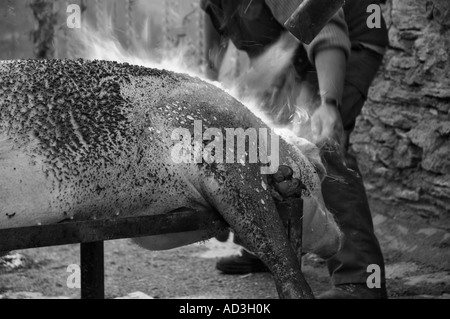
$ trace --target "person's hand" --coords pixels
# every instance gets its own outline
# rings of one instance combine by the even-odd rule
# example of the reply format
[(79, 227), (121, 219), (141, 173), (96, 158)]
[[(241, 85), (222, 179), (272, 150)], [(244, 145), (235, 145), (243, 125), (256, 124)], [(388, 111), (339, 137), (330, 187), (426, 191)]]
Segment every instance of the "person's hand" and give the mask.
[(291, 124), (291, 130), (294, 134), (294, 135), (305, 139), (309, 141), (312, 141), (311, 123), (311, 119), (307, 112), (306, 111), (301, 109), (297, 109), (293, 116)]
[(317, 145), (321, 144), (331, 139), (342, 145), (344, 141), (344, 132), (341, 117), (337, 105), (330, 103), (323, 102), (321, 106), (314, 112), (311, 118), (311, 127), (312, 141)]

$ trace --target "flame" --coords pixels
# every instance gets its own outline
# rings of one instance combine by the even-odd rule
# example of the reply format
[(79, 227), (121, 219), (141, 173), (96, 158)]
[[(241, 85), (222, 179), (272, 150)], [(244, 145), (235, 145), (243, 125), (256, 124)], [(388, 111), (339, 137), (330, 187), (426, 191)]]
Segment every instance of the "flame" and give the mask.
[[(181, 47), (176, 50), (160, 50), (156, 52), (146, 48), (148, 41), (149, 34), (144, 27), (142, 44), (135, 41), (130, 49), (124, 47), (116, 37), (111, 27), (102, 28), (103, 31), (97, 29), (88, 24), (77, 32), (76, 42), (82, 46), (78, 56), (88, 60), (103, 60), (129, 64), (158, 69), (163, 69), (178, 73), (185, 73), (191, 76), (196, 76), (201, 77), (200, 72), (189, 67), (186, 62), (185, 56), (188, 49), (187, 47)], [(143, 25), (148, 26), (148, 19)]]
[[(282, 125), (276, 124), (277, 112), (282, 112), (287, 110), (281, 106), (291, 103), (293, 91), (292, 89), (295, 85), (295, 76), (293, 76), (294, 69), (292, 63), (296, 51), (299, 44), (289, 33), (285, 33), (276, 43), (271, 46), (261, 55), (250, 62), (248, 67), (241, 71), (241, 75), (236, 79), (225, 81), (225, 89), (230, 95), (234, 96), (272, 127), (286, 129), (291, 125)], [(288, 105), (288, 109), (292, 110), (296, 105)]]
[(180, 44), (177, 48), (149, 50), (148, 17), (144, 24), (143, 30), (138, 36), (134, 30), (131, 38), (140, 40), (132, 40), (131, 48), (125, 48), (114, 34), (112, 17), (105, 17), (100, 29), (87, 24), (76, 33), (76, 41), (79, 46), (78, 56), (88, 60), (100, 60), (113, 61), (157, 69), (163, 69), (178, 73), (182, 73), (199, 78), (220, 88), (238, 100), (276, 132), (281, 136), (293, 136), (289, 125), (282, 126), (275, 124), (272, 117), (265, 111), (263, 105), (267, 103), (267, 96), (264, 97), (264, 92), (270, 91), (279, 77), (289, 68), (297, 47), (298, 43), (293, 41), (293, 37), (289, 35), (282, 36), (278, 42), (273, 45), (263, 54), (252, 62), (244, 69), (240, 71), (240, 76), (236, 79), (230, 79), (219, 82), (212, 82), (205, 78), (201, 68), (190, 63), (186, 57), (189, 52), (189, 46)]

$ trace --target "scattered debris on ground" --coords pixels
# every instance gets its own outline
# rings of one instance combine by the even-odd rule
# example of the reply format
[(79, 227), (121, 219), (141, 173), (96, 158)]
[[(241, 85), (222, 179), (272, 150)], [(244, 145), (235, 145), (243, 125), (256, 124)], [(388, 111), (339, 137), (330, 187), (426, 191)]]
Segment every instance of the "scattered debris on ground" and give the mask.
[[(241, 276), (224, 275), (214, 268), (217, 258), (238, 252), (239, 248), (230, 241), (223, 243), (213, 240), (203, 244), (197, 244), (168, 251), (156, 252), (143, 250), (128, 240), (105, 242), (105, 275), (106, 297), (110, 299), (235, 299), (273, 299), (278, 297), (271, 274), (263, 273)], [(0, 299), (73, 299), (80, 298), (80, 290), (67, 288), (68, 277), (72, 274), (68, 266), (79, 264), (79, 245), (65, 246), (26, 250), (8, 256), (0, 261), (0, 265), (9, 265), (0, 267)], [(391, 262), (388, 253), (386, 259), (389, 296), (396, 299), (412, 298), (417, 299), (450, 299), (450, 273), (411, 262)], [(303, 271), (314, 292), (318, 294), (330, 288), (330, 282), (325, 262), (316, 256), (308, 254), (303, 260)]]

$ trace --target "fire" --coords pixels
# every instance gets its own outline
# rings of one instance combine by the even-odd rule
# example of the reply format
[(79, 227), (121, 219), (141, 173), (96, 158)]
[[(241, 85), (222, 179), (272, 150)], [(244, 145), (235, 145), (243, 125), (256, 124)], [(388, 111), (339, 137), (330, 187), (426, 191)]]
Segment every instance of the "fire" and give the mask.
[(204, 76), (201, 67), (194, 66), (187, 61), (186, 54), (189, 49), (186, 45), (181, 45), (175, 48), (165, 49), (161, 48), (156, 51), (148, 50), (148, 33), (143, 32), (140, 37), (142, 42), (132, 41), (132, 48), (125, 48), (113, 33), (111, 17), (103, 23), (101, 30), (86, 24), (76, 33), (76, 41), (80, 48), (78, 56), (89, 60), (106, 60), (158, 69), (163, 69), (196, 77), (215, 85), (237, 99), (273, 129), (281, 136), (291, 135), (290, 126), (281, 127), (276, 125), (269, 114), (263, 111), (263, 105), (268, 102), (265, 93), (270, 91), (279, 77), (289, 66), (295, 53), (298, 43), (290, 36), (285, 35), (256, 60), (252, 61), (246, 69), (240, 71), (240, 76), (236, 79), (229, 79), (220, 83), (208, 81)]
[[(90, 60), (98, 60), (115, 61), (121, 63), (128, 63), (133, 65), (137, 65), (150, 68), (163, 69), (179, 73), (185, 73), (194, 76), (202, 77), (199, 72), (187, 66), (184, 59), (185, 51), (188, 48), (182, 47), (177, 49), (164, 52), (152, 52), (145, 48), (146, 40), (141, 44), (134, 42), (132, 49), (126, 49), (115, 36), (112, 29), (108, 27), (103, 29), (103, 32), (89, 25), (87, 25), (77, 33), (76, 41), (81, 45), (81, 50), (80, 54), (82, 58)], [(161, 56), (164, 58), (157, 58)]]

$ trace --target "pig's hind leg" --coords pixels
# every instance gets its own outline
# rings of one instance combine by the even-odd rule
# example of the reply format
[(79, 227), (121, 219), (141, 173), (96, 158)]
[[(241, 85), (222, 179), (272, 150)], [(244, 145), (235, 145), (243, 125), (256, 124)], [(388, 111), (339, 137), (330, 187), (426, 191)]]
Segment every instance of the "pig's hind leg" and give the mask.
[(299, 262), (289, 242), (285, 231), (276, 209), (275, 204), (261, 174), (254, 172), (249, 168), (239, 169), (238, 174), (234, 171), (222, 174), (220, 179), (210, 176), (204, 178), (204, 190), (210, 202), (230, 226), (246, 247), (253, 251), (267, 266), (273, 274), (279, 295), (283, 298), (313, 298), (313, 294), (302, 273)]

